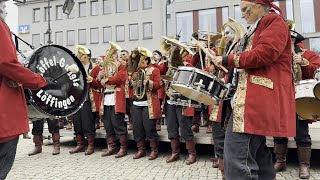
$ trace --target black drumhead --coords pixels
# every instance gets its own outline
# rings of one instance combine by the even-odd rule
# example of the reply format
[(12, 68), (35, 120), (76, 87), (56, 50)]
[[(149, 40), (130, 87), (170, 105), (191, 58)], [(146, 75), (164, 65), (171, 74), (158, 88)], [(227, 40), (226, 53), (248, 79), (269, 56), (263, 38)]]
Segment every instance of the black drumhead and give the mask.
[(39, 111), (43, 114), (56, 118), (70, 115), (74, 113), (81, 108), (86, 98), (88, 93), (88, 89), (86, 81), (86, 73), (84, 68), (79, 59), (69, 50), (61, 46), (55, 45), (46, 45), (36, 50), (29, 60), (28, 68), (32, 71), (39, 74), (43, 75), (43, 77), (50, 77), (54, 79), (60, 75), (65, 73), (70, 65), (75, 64), (79, 67), (79, 72), (74, 74), (70, 72), (58, 79), (57, 80), (57, 84), (52, 86), (37, 90), (29, 90), (29, 94), (30, 98), (29, 102)]

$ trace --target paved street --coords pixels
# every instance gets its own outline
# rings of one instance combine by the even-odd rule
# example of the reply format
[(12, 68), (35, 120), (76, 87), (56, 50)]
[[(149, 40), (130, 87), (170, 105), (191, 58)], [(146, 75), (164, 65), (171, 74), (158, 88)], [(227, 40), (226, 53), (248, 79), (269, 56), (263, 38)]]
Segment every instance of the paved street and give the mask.
[[(132, 156), (135, 151), (134, 143), (130, 142), (130, 151), (128, 156), (117, 160), (113, 156), (109, 157), (100, 157), (101, 149), (106, 146), (102, 140), (97, 143), (96, 152), (90, 156), (84, 156), (83, 153), (71, 155), (67, 152), (75, 145), (69, 137), (62, 138), (63, 144), (61, 148), (61, 154), (56, 156), (51, 155), (52, 146), (47, 144), (51, 142), (44, 139), (43, 153), (30, 157), (26, 154), (33, 148), (32, 140), (20, 139), (15, 164), (7, 179), (9, 180), (44, 179), (80, 179), (116, 179), (123, 180), (128, 179), (165, 180), (182, 179), (180, 180), (195, 179), (199, 179), (203, 180), (210, 179), (221, 179), (221, 174), (215, 169), (211, 168), (210, 154), (203, 149), (210, 150), (211, 146), (205, 145), (197, 146), (199, 153), (199, 161), (192, 165), (188, 166), (184, 164), (187, 156), (185, 149), (181, 160), (177, 162), (168, 164), (165, 161), (167, 155), (169, 155), (169, 145), (166, 143), (161, 144), (160, 157), (153, 161), (149, 161), (146, 157), (138, 160), (133, 160)], [(290, 167), (287, 172), (278, 174), (276, 179), (288, 179), (292, 180), (297, 179), (298, 167), (295, 161), (294, 152), (289, 153)], [(316, 164), (312, 171), (312, 179), (320, 179), (320, 166)], [(320, 160), (316, 156), (313, 161)], [(315, 154), (320, 151), (312, 151)], [(291, 161), (290, 156), (294, 156)]]

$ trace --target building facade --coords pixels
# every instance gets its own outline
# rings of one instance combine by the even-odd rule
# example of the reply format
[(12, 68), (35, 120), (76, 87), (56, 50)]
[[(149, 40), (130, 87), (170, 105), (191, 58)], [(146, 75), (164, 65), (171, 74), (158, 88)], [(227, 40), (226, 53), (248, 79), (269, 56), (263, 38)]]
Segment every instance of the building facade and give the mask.
[[(51, 41), (55, 44), (63, 46), (68, 48), (74, 52), (76, 44), (84, 45), (92, 50), (93, 57), (104, 55), (109, 47), (108, 41), (113, 41), (120, 45), (123, 49), (130, 51), (139, 46), (147, 47), (151, 50), (158, 49), (161, 36), (166, 33), (163, 24), (165, 5), (163, 0), (77, 0), (70, 15), (63, 14), (63, 5), (65, 0), (50, 0), (51, 37)], [(46, 33), (48, 29), (48, 2), (40, 0), (27, 0), (25, 4), (18, 4), (19, 17), (18, 21), (19, 25), (19, 36), (36, 47), (43, 45), (48, 44), (48, 33)], [(22, 46), (22, 50), (29, 49), (25, 46)]]
[[(178, 34), (181, 30), (181, 41), (190, 41), (190, 37), (192, 33), (198, 30), (207, 32), (210, 27), (210, 32), (219, 32), (223, 24), (227, 21), (228, 17), (233, 18), (247, 26), (246, 22), (241, 17), (240, 5), (240, 0), (174, 0), (168, 7), (168, 13), (167, 17), (168, 27), (168, 34)], [(281, 0), (274, 3), (279, 6), (281, 9), (285, 18), (293, 20), (296, 22), (296, 31), (302, 33), (306, 39), (304, 42), (305, 46), (320, 53), (320, 12), (317, 7), (320, 7), (320, 0)]]

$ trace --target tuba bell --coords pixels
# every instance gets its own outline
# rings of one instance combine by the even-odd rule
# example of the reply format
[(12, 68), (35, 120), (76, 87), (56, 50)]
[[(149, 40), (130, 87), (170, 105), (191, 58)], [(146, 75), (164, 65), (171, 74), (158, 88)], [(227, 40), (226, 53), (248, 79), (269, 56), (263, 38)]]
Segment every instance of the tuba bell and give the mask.
[[(121, 51), (122, 49), (119, 45), (111, 41), (109, 41), (109, 42), (111, 46), (109, 50), (107, 50), (107, 52), (104, 58), (102, 66), (102, 70), (106, 73), (106, 76), (103, 78), (107, 79), (112, 76), (114, 76), (117, 72), (119, 64), (118, 60), (114, 60), (114, 53), (118, 52), (116, 51)], [(111, 88), (113, 88), (112, 86)]]

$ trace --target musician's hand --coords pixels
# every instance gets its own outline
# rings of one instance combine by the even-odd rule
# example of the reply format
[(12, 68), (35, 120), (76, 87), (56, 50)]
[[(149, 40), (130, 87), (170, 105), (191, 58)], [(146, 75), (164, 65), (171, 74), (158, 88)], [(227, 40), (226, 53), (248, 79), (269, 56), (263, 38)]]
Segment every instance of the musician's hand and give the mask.
[(97, 77), (98, 80), (100, 80), (107, 75), (106, 74), (102, 69), (98, 74)]
[(296, 53), (293, 57), (294, 63), (301, 65), (303, 65), (303, 59), (301, 55), (297, 54)]
[(46, 86), (42, 87), (44, 90), (51, 89), (58, 83), (54, 80), (52, 79), (54, 78), (48, 77), (44, 77), (44, 78), (48, 84)]
[(214, 65), (211, 65), (209, 68), (209, 72), (214, 74), (216, 71), (216, 69)]
[(217, 66), (222, 66), (222, 56), (217, 56), (211, 61)]
[(92, 78), (89, 74), (87, 77), (87, 83), (91, 83), (93, 80), (93, 76)]
[(144, 80), (143, 85), (146, 86), (149, 84), (149, 80)]

